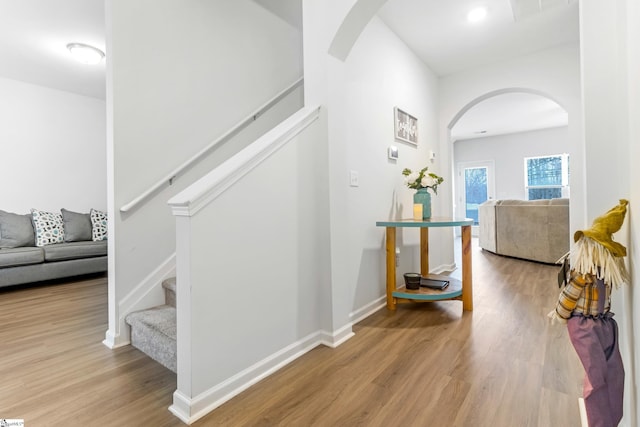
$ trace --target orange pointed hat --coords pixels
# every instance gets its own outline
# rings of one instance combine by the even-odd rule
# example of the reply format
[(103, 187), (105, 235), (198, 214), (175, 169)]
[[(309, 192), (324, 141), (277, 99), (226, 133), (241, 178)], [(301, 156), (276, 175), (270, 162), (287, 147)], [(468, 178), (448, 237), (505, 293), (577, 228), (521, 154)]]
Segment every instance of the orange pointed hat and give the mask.
[(628, 201), (624, 199), (620, 199), (619, 204), (608, 211), (603, 215), (596, 218), (590, 228), (586, 230), (579, 230), (574, 233), (574, 241), (576, 242), (584, 236), (588, 237), (600, 244), (610, 251), (613, 256), (620, 257), (626, 256), (627, 252), (625, 247), (620, 243), (613, 241), (612, 234), (618, 231), (623, 224), (627, 209)]

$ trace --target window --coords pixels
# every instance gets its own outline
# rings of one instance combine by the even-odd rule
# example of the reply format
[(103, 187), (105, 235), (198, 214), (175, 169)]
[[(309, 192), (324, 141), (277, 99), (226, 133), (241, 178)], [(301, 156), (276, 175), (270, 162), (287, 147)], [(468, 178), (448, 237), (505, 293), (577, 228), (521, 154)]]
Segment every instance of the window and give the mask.
[(525, 191), (527, 200), (548, 199), (554, 198), (569, 197), (569, 155), (567, 154), (549, 156), (525, 158)]

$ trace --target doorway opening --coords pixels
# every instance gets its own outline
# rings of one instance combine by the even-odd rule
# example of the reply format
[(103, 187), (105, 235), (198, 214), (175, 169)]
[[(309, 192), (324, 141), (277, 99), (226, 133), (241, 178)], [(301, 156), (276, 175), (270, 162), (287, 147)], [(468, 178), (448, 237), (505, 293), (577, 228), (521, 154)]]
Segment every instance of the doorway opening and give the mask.
[(455, 213), (457, 217), (462, 217), (474, 219), (472, 230), (472, 235), (477, 235), (478, 229), (478, 206), (488, 200), (491, 200), (495, 198), (494, 161), (486, 160), (488, 161), (463, 162), (459, 162), (456, 167), (457, 183), (456, 211)]

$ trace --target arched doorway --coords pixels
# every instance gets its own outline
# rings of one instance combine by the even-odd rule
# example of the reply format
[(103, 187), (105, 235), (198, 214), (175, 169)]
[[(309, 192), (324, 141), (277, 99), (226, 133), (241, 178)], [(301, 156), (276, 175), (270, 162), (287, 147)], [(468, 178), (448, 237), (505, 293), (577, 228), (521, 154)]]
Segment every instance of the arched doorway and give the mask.
[(449, 124), (448, 129), (452, 150), (454, 190), (454, 214), (478, 220), (477, 211), (478, 205), (489, 199), (529, 199), (569, 197), (569, 162), (571, 150), (568, 135), (568, 112), (556, 101), (546, 94), (536, 90), (521, 88), (507, 88), (488, 93), (477, 98), (463, 107)]

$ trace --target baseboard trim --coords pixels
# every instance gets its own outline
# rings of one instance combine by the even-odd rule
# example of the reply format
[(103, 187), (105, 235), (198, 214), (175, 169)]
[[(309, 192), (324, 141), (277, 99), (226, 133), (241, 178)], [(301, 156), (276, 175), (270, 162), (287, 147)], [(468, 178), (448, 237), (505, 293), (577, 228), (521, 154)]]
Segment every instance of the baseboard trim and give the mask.
[(583, 398), (578, 398), (578, 403), (581, 422), (581, 426), (584, 427), (589, 427), (588, 422), (584, 400)]
[(377, 299), (349, 314), (349, 317), (352, 325), (357, 323), (365, 319), (381, 309), (386, 306), (386, 294)]
[(111, 330), (107, 330), (105, 333), (105, 338), (102, 342), (105, 346), (111, 349), (114, 349), (118, 347), (117, 342), (117, 340), (118, 336), (114, 334)]
[(320, 337), (320, 344), (324, 345), (331, 348), (335, 348), (337, 347), (355, 335), (352, 330), (352, 323), (350, 322), (344, 326), (333, 333), (325, 331), (320, 331), (319, 335)]
[(174, 414), (178, 418), (186, 424), (190, 424), (196, 421), (195, 419), (192, 420), (190, 416), (191, 406), (190, 399), (182, 393), (177, 390), (173, 394), (173, 404), (168, 408), (170, 412)]
[(126, 337), (119, 334), (114, 334), (111, 330), (107, 330), (105, 334), (105, 339), (101, 342), (110, 349), (114, 349), (126, 346), (130, 344), (130, 340), (128, 334)]
[(191, 399), (178, 390), (173, 393), (173, 404), (168, 408), (174, 415), (187, 424), (191, 424), (209, 413), (224, 403), (258, 382), (267, 377), (319, 345), (325, 345), (334, 348), (341, 344), (354, 335), (351, 329), (351, 323), (334, 332), (318, 331), (299, 340), (271, 355), (206, 391)]
[(456, 270), (457, 266), (455, 262), (454, 263), (448, 264), (443, 264), (433, 269), (431, 269), (430, 273), (433, 274), (441, 274), (447, 272), (452, 272)]

